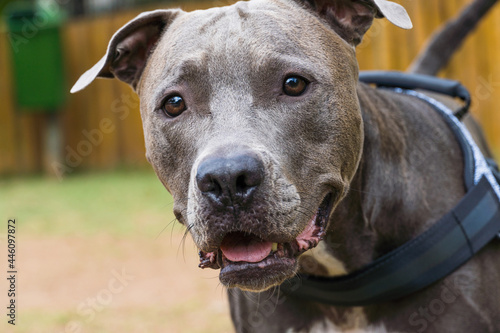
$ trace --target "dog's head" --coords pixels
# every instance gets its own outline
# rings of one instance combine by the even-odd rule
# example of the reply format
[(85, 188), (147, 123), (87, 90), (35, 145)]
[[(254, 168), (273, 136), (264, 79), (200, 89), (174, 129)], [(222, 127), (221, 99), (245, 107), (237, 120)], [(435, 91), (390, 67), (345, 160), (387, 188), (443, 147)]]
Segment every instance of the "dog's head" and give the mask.
[(407, 28), (411, 26), (405, 10), (397, 4), (383, 0), (268, 0), (255, 0), (226, 7), (188, 13), (178, 10), (160, 10), (141, 14), (118, 31), (110, 41), (107, 54), (74, 85), (73, 92), (82, 89), (97, 77), (115, 77), (130, 84), (139, 95), (148, 159), (162, 182), (175, 198), (174, 211), (178, 220), (188, 228), (200, 250), (201, 267), (221, 268), (220, 279), (225, 286), (258, 291), (277, 285), (296, 273), (298, 255), (317, 245), (327, 228), (331, 212), (346, 193), (359, 162), (363, 143), (363, 126), (356, 91), (358, 72), (354, 49), (375, 18), (386, 17), (397, 25)]

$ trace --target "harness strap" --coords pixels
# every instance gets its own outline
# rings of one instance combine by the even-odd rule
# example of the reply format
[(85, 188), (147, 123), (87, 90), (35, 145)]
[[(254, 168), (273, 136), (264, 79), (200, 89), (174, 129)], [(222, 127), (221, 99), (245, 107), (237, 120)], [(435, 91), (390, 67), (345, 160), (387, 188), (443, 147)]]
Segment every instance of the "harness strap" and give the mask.
[(360, 81), (377, 85), (379, 87), (401, 88), (411, 90), (422, 89), (442, 94), (461, 99), (466, 104), (453, 114), (460, 120), (467, 114), (471, 104), (471, 96), (467, 89), (458, 81), (439, 78), (433, 76), (418, 74), (413, 74), (394, 71), (364, 71), (360, 73)]
[(485, 176), (492, 186), (499, 201), (500, 199), (500, 185), (493, 173), (492, 165), (488, 163), (466, 127), (456, 118), (451, 110), (438, 101), (420, 92), (398, 88), (394, 88), (393, 91), (415, 97), (428, 103), (440, 114), (453, 132), (462, 150), (464, 161), (464, 179), (467, 190), (478, 183), (481, 178)]
[(398, 299), (426, 287), (450, 274), (470, 259), (476, 253), (500, 233), (500, 174), (495, 163), (484, 158), (468, 131), (458, 118), (467, 112), (462, 109), (455, 114), (441, 103), (421, 93), (410, 89), (425, 89), (461, 98), (465, 101), (467, 109), (470, 104), (470, 96), (466, 89), (458, 82), (420, 75), (411, 75), (394, 72), (362, 72), (359, 80), (369, 83), (373, 83), (396, 92), (416, 97), (429, 103), (444, 119), (454, 133), (461, 147), (464, 158), (464, 179), (467, 193), (455, 207), (425, 232), (359, 270), (348, 275), (332, 278), (317, 277), (301, 274), (281, 284), (282, 290), (293, 296), (337, 306), (361, 306)]
[(363, 269), (351, 274), (334, 278), (328, 278), (305, 275), (300, 274), (282, 284), (281, 289), (292, 296), (337, 306), (362, 306), (397, 299), (410, 294), (446, 276), (466, 262), (492, 239), (500, 229), (500, 204), (493, 189), (487, 179), (483, 177), (477, 185), (469, 191), (453, 210), (449, 212), (424, 233), (391, 252), (379, 258)]

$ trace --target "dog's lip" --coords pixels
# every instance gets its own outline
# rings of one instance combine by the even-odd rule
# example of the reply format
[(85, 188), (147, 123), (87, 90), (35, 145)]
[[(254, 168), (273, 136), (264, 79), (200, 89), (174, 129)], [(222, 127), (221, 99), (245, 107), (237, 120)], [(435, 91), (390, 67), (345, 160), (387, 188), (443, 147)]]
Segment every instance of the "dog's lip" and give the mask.
[[(261, 267), (264, 265), (271, 265), (277, 261), (283, 261), (284, 258), (293, 259), (293, 265), (297, 261), (294, 259), (304, 252), (313, 248), (321, 241), (324, 235), (333, 204), (333, 194), (326, 195), (316, 212), (304, 229), (296, 238), (289, 242), (273, 242), (273, 240), (265, 240), (256, 235), (239, 232), (226, 234), (218, 250), (211, 252), (207, 252), (199, 251), (200, 261), (199, 267), (217, 269), (229, 266), (234, 266), (251, 268), (252, 266)], [(244, 242), (253, 244), (260, 243), (256, 248), (256, 253), (250, 253), (246, 255), (236, 256), (228, 249), (225, 250), (228, 255), (227, 257), (221, 249), (225, 245), (233, 243), (235, 240), (230, 237), (238, 237)], [(271, 248), (267, 256), (261, 252), (268, 247), (268, 244), (272, 244)], [(249, 258), (249, 260), (238, 260), (244, 258)], [(229, 260), (228, 257), (237, 260)]]

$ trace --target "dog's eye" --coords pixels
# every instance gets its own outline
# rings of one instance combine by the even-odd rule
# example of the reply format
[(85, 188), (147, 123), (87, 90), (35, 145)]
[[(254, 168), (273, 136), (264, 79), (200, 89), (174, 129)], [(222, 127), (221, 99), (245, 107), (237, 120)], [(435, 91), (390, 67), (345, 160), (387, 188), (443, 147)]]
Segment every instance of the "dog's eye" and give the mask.
[(303, 94), (306, 90), (309, 82), (305, 79), (301, 77), (297, 76), (291, 76), (286, 78), (283, 84), (283, 91), (286, 95), (291, 96), (299, 96)]
[(175, 117), (179, 116), (182, 112), (186, 110), (186, 105), (184, 100), (181, 96), (177, 95), (172, 95), (166, 99), (163, 105), (163, 110), (165, 114), (171, 117)]

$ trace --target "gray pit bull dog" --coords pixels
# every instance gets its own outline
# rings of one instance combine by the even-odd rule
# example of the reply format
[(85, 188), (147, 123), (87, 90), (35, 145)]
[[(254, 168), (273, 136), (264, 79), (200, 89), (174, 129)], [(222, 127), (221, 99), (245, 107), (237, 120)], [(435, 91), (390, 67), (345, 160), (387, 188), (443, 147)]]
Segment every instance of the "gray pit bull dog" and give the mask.
[(178, 220), (187, 227), (200, 251), (201, 267), (220, 268), (220, 280), (228, 289), (232, 318), (237, 332), (319, 332), (356, 331), (375, 332), (500, 332), (500, 244), (492, 242), (472, 260), (445, 279), (417, 293), (396, 301), (362, 307), (334, 307), (282, 295), (279, 285), (299, 271), (318, 276), (342, 275), (358, 269), (424, 231), (448, 211), (464, 196), (463, 157), (453, 134), (440, 116), (424, 101), (359, 83), (355, 48), (375, 18), (385, 18), (403, 28), (411, 28), (411, 22), (403, 6), (384, 0), (253, 0), (225, 7), (187, 13), (180, 10), (159, 10), (141, 14), (118, 31), (110, 41), (106, 55), (75, 84), (71, 92), (80, 91), (98, 77), (117, 78), (129, 84), (139, 94), (148, 159), (162, 183), (174, 198), (174, 211)]

